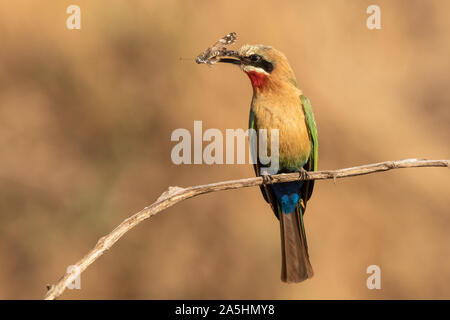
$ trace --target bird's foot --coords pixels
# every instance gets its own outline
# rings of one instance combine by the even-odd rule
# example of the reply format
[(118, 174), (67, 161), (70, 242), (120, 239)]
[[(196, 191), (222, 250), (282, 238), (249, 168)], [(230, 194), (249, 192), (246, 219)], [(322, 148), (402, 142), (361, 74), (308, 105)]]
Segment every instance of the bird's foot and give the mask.
[(308, 170), (307, 172), (304, 168), (300, 168), (299, 173), (298, 171), (300, 180), (305, 181), (303, 180), (307, 180), (308, 176)]
[(261, 175), (261, 176), (263, 180), (263, 184), (265, 185), (270, 184), (272, 184), (274, 179), (273, 179), (271, 175), (267, 174), (265, 174)]

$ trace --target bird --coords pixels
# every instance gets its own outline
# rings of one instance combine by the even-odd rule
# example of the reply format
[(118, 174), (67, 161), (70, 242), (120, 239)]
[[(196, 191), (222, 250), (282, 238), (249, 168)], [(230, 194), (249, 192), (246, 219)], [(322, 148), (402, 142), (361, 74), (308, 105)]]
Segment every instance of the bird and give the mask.
[[(317, 171), (318, 153), (318, 137), (315, 119), (309, 99), (304, 95), (299, 87), (294, 73), (285, 55), (271, 46), (246, 44), (232, 54), (218, 58), (218, 62), (236, 64), (249, 77), (253, 90), (249, 120), (249, 128), (257, 131), (256, 139), (260, 138), (260, 129), (267, 129), (267, 139), (270, 139), (271, 130), (278, 129), (279, 149), (279, 162), (277, 170), (271, 174), (313, 171)], [(283, 183), (265, 183), (260, 186), (263, 197), (270, 205), (280, 224), (282, 260), (281, 275), (281, 281), (288, 283), (298, 283), (312, 277), (314, 273), (310, 262), (304, 221), (303, 216), (306, 211), (306, 205), (312, 194), (314, 186), (314, 180), (303, 180)], [(257, 176), (261, 176), (264, 168), (268, 166), (258, 157), (254, 169)]]

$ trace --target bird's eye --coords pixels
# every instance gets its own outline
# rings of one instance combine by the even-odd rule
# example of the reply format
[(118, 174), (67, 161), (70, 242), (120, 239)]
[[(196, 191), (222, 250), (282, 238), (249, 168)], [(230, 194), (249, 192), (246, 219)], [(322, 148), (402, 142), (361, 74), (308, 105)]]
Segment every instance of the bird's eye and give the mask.
[(262, 57), (256, 54), (253, 54), (249, 56), (250, 61), (252, 62), (256, 62), (260, 61), (261, 58)]

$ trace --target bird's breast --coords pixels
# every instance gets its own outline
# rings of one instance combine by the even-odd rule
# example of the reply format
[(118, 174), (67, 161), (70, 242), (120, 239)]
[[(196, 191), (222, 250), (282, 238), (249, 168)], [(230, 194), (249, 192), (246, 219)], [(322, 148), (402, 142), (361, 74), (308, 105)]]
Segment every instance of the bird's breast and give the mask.
[(303, 109), (298, 95), (289, 99), (286, 98), (277, 100), (278, 99), (257, 98), (253, 100), (252, 106), (252, 110), (254, 114), (256, 127), (259, 129), (267, 129), (268, 147), (270, 153), (271, 129), (278, 129), (279, 137), (279, 157), (280, 169), (291, 171), (295, 170), (303, 166), (308, 159), (311, 151), (311, 143)]

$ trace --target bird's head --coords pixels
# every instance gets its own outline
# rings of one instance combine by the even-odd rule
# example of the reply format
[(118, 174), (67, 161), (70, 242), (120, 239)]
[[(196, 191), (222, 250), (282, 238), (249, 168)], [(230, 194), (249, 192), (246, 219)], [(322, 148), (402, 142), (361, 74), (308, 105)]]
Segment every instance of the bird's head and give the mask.
[(241, 70), (245, 72), (249, 77), (254, 90), (261, 91), (280, 88), (280, 86), (287, 85), (296, 85), (295, 76), (284, 54), (277, 50), (269, 46), (261, 45), (244, 45), (239, 50), (234, 52), (226, 57), (222, 57), (218, 60), (219, 62), (236, 64), (240, 66)]

